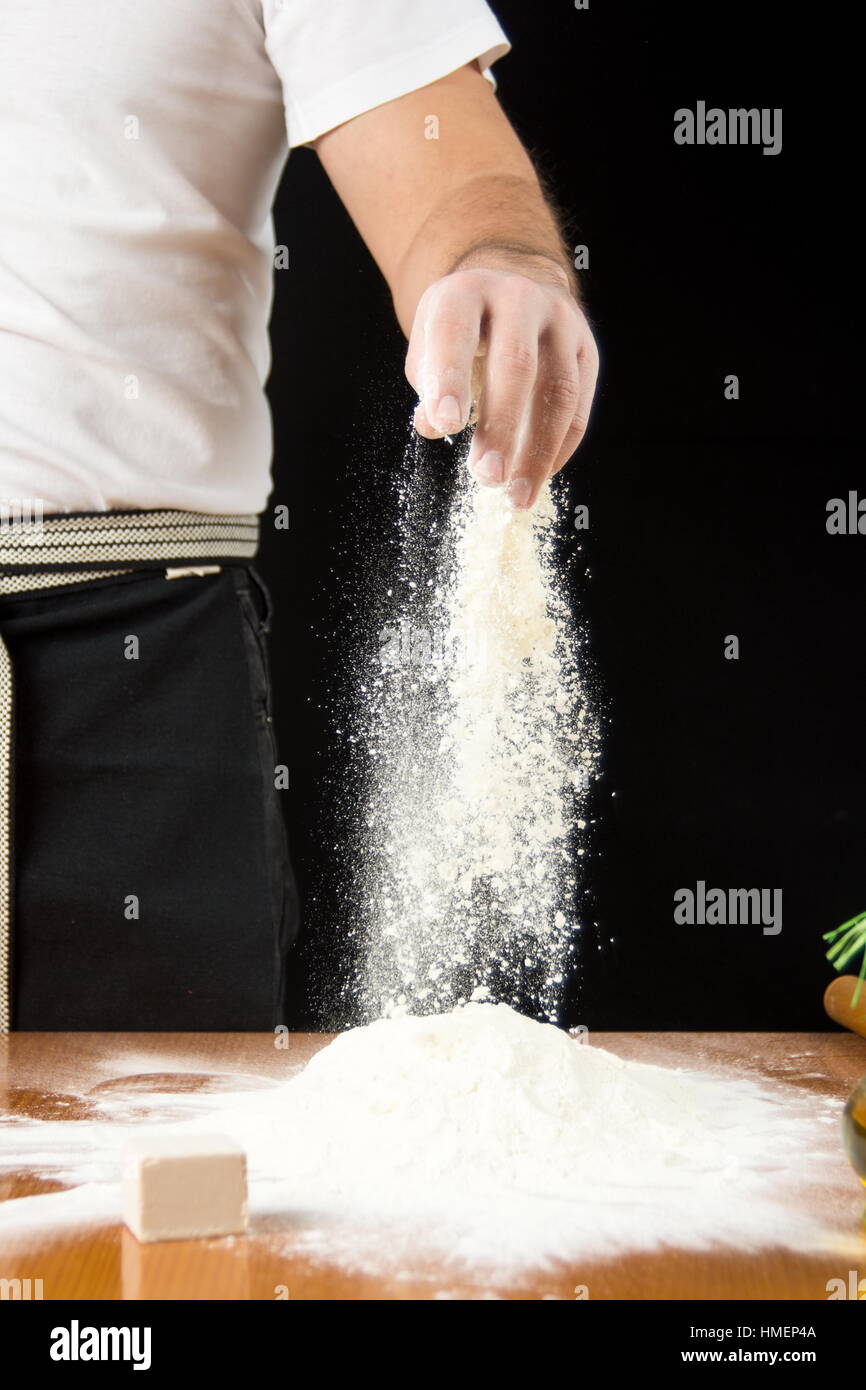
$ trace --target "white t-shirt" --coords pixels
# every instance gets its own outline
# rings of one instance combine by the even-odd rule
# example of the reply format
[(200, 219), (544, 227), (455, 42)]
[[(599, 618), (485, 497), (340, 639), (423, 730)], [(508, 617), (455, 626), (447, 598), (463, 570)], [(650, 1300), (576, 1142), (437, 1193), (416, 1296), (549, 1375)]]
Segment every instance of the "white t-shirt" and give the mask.
[(272, 427), (264, 386), (271, 364), (269, 336), (275, 242), (271, 208), (289, 150), (366, 110), (425, 85), (478, 58), (484, 68), (508, 51), (508, 39), (482, 0), (21, 0), (0, 4), (0, 507), (14, 508), (39, 498), (45, 512), (133, 507), (169, 507), (219, 513), (254, 513), (264, 509), (271, 488)]

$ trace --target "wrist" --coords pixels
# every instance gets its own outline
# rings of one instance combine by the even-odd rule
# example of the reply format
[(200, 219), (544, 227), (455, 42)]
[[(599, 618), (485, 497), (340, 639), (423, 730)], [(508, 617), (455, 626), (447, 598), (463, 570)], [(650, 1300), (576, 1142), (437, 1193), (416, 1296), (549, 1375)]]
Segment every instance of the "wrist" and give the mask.
[(551, 283), (563, 289), (580, 302), (579, 287), (573, 269), (562, 254), (537, 249), (527, 245), (491, 239), (482, 243), (477, 243), (462, 254), (448, 269), (448, 274), (467, 269), (499, 269), (525, 275), (538, 281)]

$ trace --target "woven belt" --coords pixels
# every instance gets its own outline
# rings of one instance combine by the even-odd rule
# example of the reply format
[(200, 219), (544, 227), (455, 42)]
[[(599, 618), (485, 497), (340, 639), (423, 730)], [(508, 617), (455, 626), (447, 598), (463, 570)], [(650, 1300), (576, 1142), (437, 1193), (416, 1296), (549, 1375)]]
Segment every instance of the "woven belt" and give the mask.
[[(257, 515), (210, 515), (183, 511), (151, 510), (50, 515), (38, 520), (0, 526), (0, 594), (22, 594), (50, 587), (163, 568), (171, 579), (172, 569), (208, 571), (219, 566), (196, 564), (203, 560), (242, 563), (256, 557), (260, 524)], [(8, 1032), (11, 1025), (10, 963), (12, 930), (12, 832), (13, 677), (9, 653), (0, 632), (0, 1033)]]

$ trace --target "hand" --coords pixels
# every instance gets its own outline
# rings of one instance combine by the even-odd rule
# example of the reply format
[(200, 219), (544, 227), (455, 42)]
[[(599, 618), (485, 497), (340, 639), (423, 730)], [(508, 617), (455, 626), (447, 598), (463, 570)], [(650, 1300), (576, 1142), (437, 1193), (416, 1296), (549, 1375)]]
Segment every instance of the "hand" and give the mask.
[(475, 358), (480, 353), (481, 385), (478, 420), (467, 463), (479, 483), (506, 486), (506, 496), (517, 509), (531, 508), (544, 482), (563, 467), (578, 446), (586, 430), (598, 373), (598, 350), (586, 320), (567, 283), (565, 272), (551, 262), (519, 271), (482, 266), (457, 269), (429, 286), (417, 304), (406, 361), (406, 376), (421, 398), (413, 419), (418, 434), (432, 439), (464, 429), (478, 384)]

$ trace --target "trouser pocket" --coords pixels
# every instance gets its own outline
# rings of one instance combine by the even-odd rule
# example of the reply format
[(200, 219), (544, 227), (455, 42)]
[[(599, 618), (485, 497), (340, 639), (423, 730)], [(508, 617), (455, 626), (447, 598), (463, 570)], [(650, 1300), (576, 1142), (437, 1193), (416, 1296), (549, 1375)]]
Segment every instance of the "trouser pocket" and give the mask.
[(274, 931), (275, 990), (274, 1001), (274, 1024), (283, 1023), (288, 953), (298, 931), (298, 896), (290, 859), (281, 799), (287, 789), (288, 771), (279, 759), (274, 724), (271, 680), (267, 636), (271, 626), (272, 602), (266, 585), (253, 566), (232, 570), (238, 600), (256, 722), (256, 732), (262, 784), (263, 831), (269, 872), (270, 901)]

